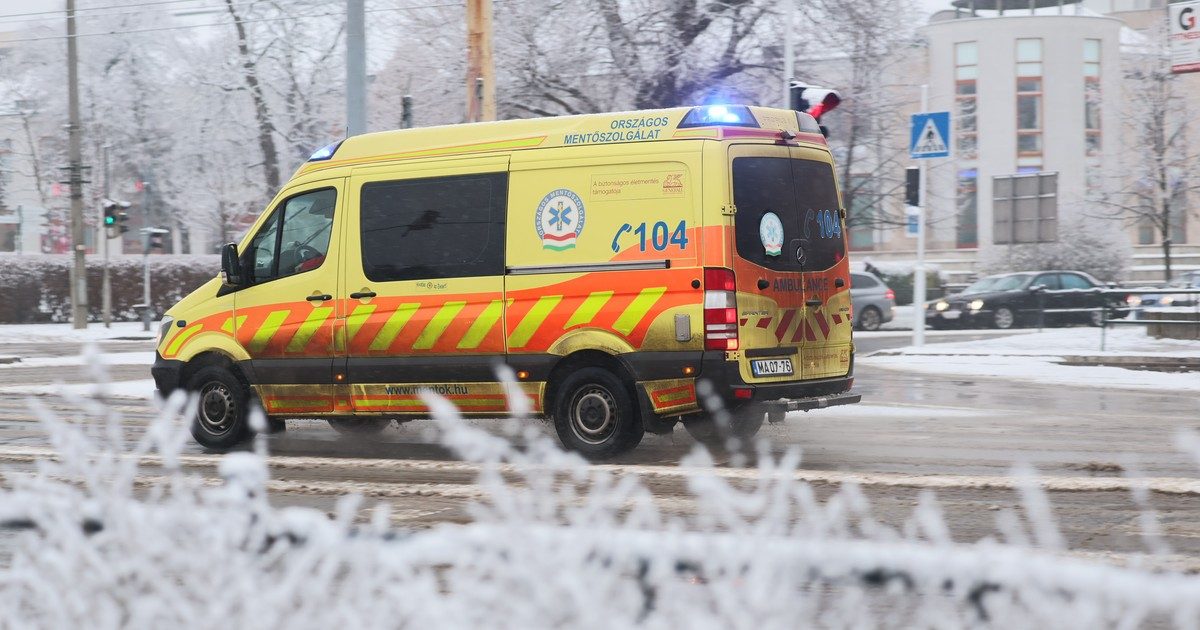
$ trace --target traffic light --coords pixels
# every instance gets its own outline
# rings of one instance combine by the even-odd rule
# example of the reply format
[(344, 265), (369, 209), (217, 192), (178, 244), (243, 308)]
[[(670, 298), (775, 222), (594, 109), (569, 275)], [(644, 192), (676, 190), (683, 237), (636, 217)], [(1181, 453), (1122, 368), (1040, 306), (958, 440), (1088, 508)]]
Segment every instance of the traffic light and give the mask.
[(131, 206), (130, 202), (114, 200), (105, 198), (101, 200), (103, 212), (103, 222), (108, 238), (116, 238), (119, 234), (127, 231), (128, 229), (125, 223), (128, 219), (128, 214), (123, 211)]
[(905, 175), (905, 205), (915, 207), (920, 206), (920, 188), (919, 167), (907, 167)]
[[(822, 116), (840, 105), (842, 99), (836, 90), (817, 86), (808, 85), (801, 82), (792, 81), (790, 85), (790, 105), (793, 110), (809, 113), (819, 124)], [(828, 135), (827, 129), (822, 125), (822, 133)]]

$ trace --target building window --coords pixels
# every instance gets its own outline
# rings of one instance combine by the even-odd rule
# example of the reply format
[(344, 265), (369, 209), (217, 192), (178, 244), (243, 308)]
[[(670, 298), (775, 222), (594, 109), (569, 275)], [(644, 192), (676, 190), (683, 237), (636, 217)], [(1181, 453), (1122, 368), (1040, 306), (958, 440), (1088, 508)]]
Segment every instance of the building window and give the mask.
[(959, 170), (957, 184), (957, 206), (956, 247), (961, 248), (977, 248), (978, 193), (977, 182), (977, 168)]
[(1042, 124), (1043, 120), (1042, 103), (1043, 86), (1042, 71), (1042, 39), (1018, 39), (1016, 43), (1017, 95), (1017, 141), (1018, 167), (1035, 160), (1039, 162), (1042, 151)]
[(877, 193), (873, 189), (877, 178), (866, 175), (850, 175), (849, 187), (856, 193), (851, 197), (851, 202), (848, 209), (848, 217), (850, 240), (850, 249), (855, 250), (870, 250), (874, 248), (875, 242), (874, 234), (876, 222), (872, 205)]
[(1101, 102), (1100, 83), (1100, 65), (1101, 41), (1097, 39), (1086, 39), (1084, 43), (1084, 51), (1083, 58), (1085, 143), (1087, 155), (1094, 156), (1100, 153), (1102, 144), (1100, 111)]
[(956, 129), (957, 157), (968, 160), (976, 159), (978, 154), (976, 107), (977, 103), (978, 51), (976, 42), (964, 42), (955, 44), (955, 58), (956, 66), (955, 75)]

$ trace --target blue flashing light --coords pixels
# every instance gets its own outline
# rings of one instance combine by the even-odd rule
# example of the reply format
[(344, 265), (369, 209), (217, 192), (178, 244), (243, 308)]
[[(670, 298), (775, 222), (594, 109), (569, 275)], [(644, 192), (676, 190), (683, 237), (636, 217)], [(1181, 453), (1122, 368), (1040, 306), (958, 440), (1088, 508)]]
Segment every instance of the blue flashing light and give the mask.
[(336, 142), (323, 147), (315, 152), (308, 158), (308, 162), (322, 161), (331, 159), (341, 145), (343, 141), (340, 140)]
[(684, 118), (678, 127), (683, 128), (713, 126), (731, 126), (756, 128), (761, 127), (747, 106), (714, 104), (693, 108)]

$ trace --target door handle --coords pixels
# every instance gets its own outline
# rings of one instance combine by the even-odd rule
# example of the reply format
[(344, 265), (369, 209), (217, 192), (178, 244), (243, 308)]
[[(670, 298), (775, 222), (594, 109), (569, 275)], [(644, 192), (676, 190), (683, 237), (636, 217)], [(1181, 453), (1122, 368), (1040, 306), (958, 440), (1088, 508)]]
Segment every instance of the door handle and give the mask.
[(320, 301), (325, 301), (332, 300), (333, 296), (329, 294), (319, 294), (315, 295), (310, 295), (306, 297), (306, 300), (311, 302)]
[(377, 293), (373, 291), (361, 291), (352, 293), (348, 296), (352, 299), (362, 299), (373, 298), (377, 296)]
[(822, 305), (822, 300), (818, 298), (812, 298), (814, 299), (809, 299), (805, 301), (806, 306), (811, 307), (818, 307)]
[(762, 290), (766, 290), (770, 285), (769, 281), (765, 279), (760, 278), (757, 282), (758, 289)]

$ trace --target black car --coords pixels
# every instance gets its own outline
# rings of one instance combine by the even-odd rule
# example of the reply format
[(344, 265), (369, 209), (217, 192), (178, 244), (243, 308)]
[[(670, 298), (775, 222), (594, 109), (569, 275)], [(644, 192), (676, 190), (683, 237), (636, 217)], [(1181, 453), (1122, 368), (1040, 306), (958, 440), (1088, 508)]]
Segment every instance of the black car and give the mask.
[(1106, 286), (1086, 273), (1075, 271), (1045, 271), (1002, 274), (981, 278), (959, 293), (926, 304), (926, 323), (934, 328), (961, 327), (993, 327), (1003, 329), (1026, 325), (1038, 325), (1040, 313), (1044, 312), (1044, 325), (1087, 323), (1099, 326), (1103, 318), (1102, 306), (1110, 306), (1110, 316), (1122, 316), (1128, 312), (1124, 296), (1100, 293)]

